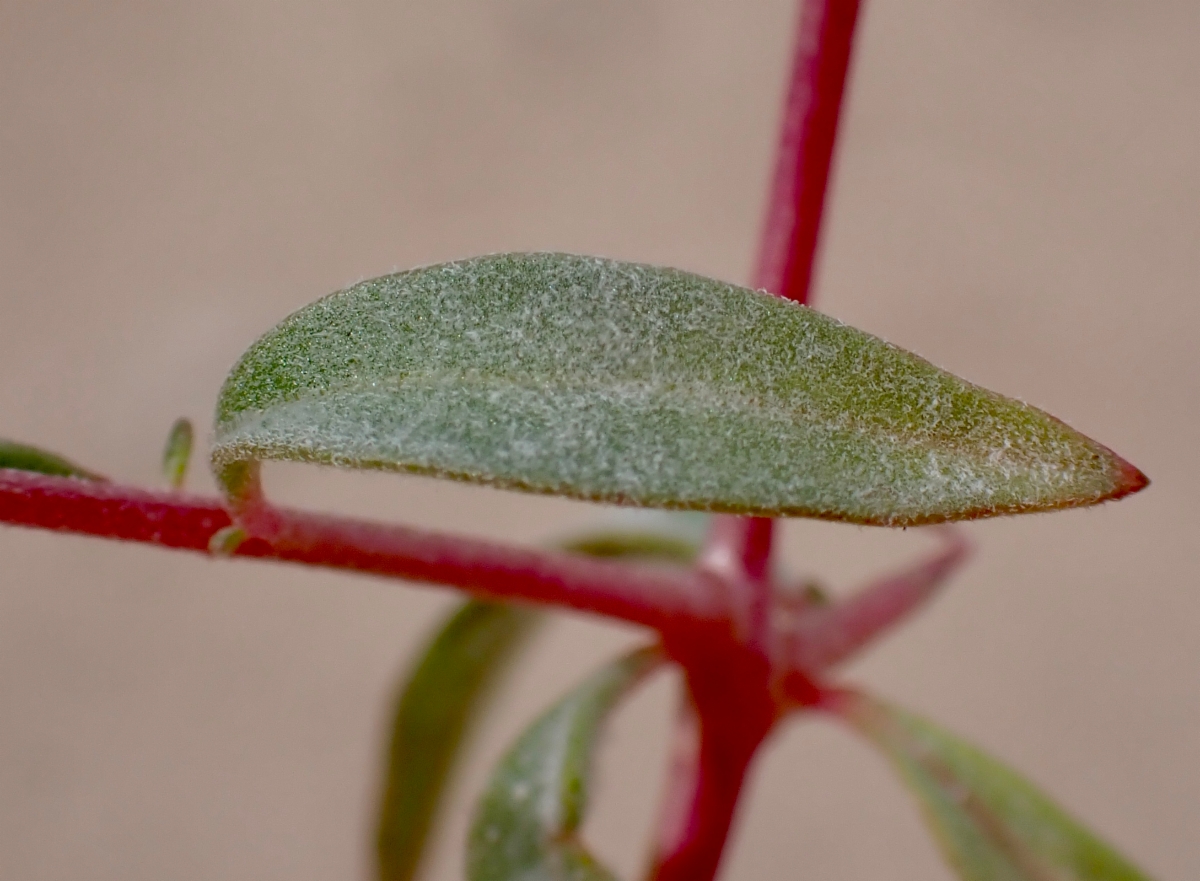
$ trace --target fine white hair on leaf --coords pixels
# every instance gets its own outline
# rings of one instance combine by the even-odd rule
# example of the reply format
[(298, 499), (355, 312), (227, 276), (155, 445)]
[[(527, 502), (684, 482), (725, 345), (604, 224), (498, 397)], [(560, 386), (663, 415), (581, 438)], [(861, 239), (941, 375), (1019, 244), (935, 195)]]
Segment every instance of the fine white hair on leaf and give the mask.
[(213, 460), (218, 473), (239, 462), (280, 459), (431, 474), (532, 491), (621, 504), (778, 516), (797, 515), (875, 524), (902, 525), (1091, 504), (1138, 489), (1146, 480), (1115, 454), (1038, 409), (972, 385), (899, 348), (805, 307), (759, 292), (676, 270), (568, 254), (499, 254), (417, 269), (359, 283), (296, 312), (254, 344), (229, 375), (218, 402)]

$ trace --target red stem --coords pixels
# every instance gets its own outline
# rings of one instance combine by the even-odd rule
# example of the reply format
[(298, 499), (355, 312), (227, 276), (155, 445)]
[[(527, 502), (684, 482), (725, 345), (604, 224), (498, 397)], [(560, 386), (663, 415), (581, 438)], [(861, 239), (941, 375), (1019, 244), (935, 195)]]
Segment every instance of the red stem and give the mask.
[(808, 301), (841, 109), (860, 4), (859, 0), (803, 0), (789, 92), (755, 281), (756, 286), (801, 303)]
[[(808, 300), (832, 159), (860, 0), (802, 0), (789, 92), (754, 285), (803, 304)], [(755, 725), (730, 702), (756, 695), (760, 703), (778, 706), (769, 676), (756, 688), (745, 680), (713, 702), (699, 699), (698, 688), (713, 689), (710, 673), (693, 667), (695, 658), (711, 661), (713, 651), (701, 651), (690, 660), (687, 653), (674, 653), (687, 672), (698, 715), (683, 713), (679, 723), (653, 878), (657, 881), (707, 881), (716, 873), (748, 765), (772, 725)], [(731, 598), (751, 630), (741, 644), (742, 660), (765, 650), (771, 599), (770, 569), (773, 523), (770, 519), (715, 517), (701, 564), (723, 578), (737, 596)], [(807, 696), (814, 690), (809, 677), (812, 666), (781, 674), (784, 689)], [(853, 630), (854, 612), (833, 621), (843, 631)]]
[(712, 525), (706, 540), (702, 564), (711, 571), (727, 576), (745, 577), (754, 582), (764, 581), (768, 577), (772, 549), (773, 529), (773, 520), (766, 518), (749, 518), (726, 515), (720, 515), (712, 517)]
[(680, 640), (664, 640), (668, 652), (685, 668), (689, 695), (677, 721), (666, 796), (661, 811), (653, 878), (657, 881), (708, 881), (715, 876), (729, 835), (745, 777), (756, 753), (780, 714), (780, 705), (771, 687), (772, 671), (769, 658), (750, 649), (734, 633), (713, 628), (700, 628)]
[[(270, 543), (250, 539), (232, 552), (239, 556), (269, 558), (453, 586), (481, 596), (556, 604), (643, 624), (664, 631), (727, 618), (730, 613), (709, 577), (680, 568), (639, 566), (560, 553), (527, 549), (360, 520), (277, 509), (281, 533)], [(0, 522), (155, 544), (207, 553), (212, 534), (232, 523), (220, 501), (171, 492), (156, 492), (112, 484), (0, 469)]]
[[(833, 609), (801, 609), (784, 629), (763, 640), (746, 627), (754, 610), (737, 606), (744, 596), (730, 595), (730, 580), (678, 567), (640, 565), (509, 546), (404, 527), (275, 508), (278, 531), (271, 544), (254, 538), (235, 548), (232, 555), (294, 562), (456, 587), (481, 596), (558, 605), (645, 625), (660, 631), (670, 644), (691, 644), (691, 650), (672, 653), (692, 672), (705, 654), (720, 650), (739, 655), (736, 663), (774, 663), (777, 675), (815, 676), (866, 646), (923, 602), (965, 554), (965, 543), (954, 537), (948, 550), (907, 572), (880, 581)], [(153, 491), (113, 484), (0, 469), (0, 522), (208, 553), (213, 534), (232, 524), (229, 515), (218, 500), (171, 492)]]
[[(803, 0), (774, 175), (753, 285), (802, 304), (809, 301), (823, 213), (860, 2), (856, 0)], [(730, 555), (741, 557), (751, 578), (761, 578), (769, 562), (772, 521), (757, 517), (745, 526), (714, 529), (721, 536), (712, 543), (727, 548)]]
[(806, 671), (811, 675), (816, 675), (856, 654), (925, 604), (968, 555), (970, 546), (955, 528), (944, 528), (947, 545), (941, 552), (909, 569), (883, 578), (867, 586), (848, 599), (827, 608), (809, 610), (796, 622), (796, 626), (783, 636), (786, 645), (780, 652), (787, 658), (787, 668)]
[(752, 650), (765, 652), (769, 649), (771, 594), (770, 569), (773, 535), (773, 520), (766, 518), (749, 518), (719, 515), (712, 518), (712, 525), (706, 538), (704, 550), (698, 562), (699, 568), (715, 576), (725, 585), (728, 606), (733, 615), (735, 627), (741, 635), (743, 643)]
[[(695, 752), (691, 757), (693, 768), (683, 772), (686, 776), (672, 781), (672, 785), (688, 787), (678, 791), (679, 800), (689, 799), (674, 822), (676, 838), (660, 841), (666, 847), (652, 876), (659, 881), (705, 881), (714, 877), (719, 866), (733, 821), (741, 789), (749, 766), (766, 732), (756, 732), (757, 741), (722, 737), (732, 726), (714, 731), (702, 721), (681, 724), (699, 725)], [(677, 774), (680, 768), (674, 762), (671, 770)]]
[[(856, 0), (802, 0), (789, 89), (754, 282), (756, 287), (803, 304), (809, 301), (822, 219), (860, 2)], [(726, 556), (740, 558), (745, 571), (754, 581), (763, 578), (769, 564), (773, 521), (764, 518), (742, 519), (718, 516), (709, 548)]]
[(654, 856), (656, 863), (667, 860), (684, 850), (686, 843), (694, 834), (693, 824), (701, 774), (700, 761), (701, 732), (699, 715), (689, 694), (684, 694), (674, 724), (664, 794), (660, 808)]

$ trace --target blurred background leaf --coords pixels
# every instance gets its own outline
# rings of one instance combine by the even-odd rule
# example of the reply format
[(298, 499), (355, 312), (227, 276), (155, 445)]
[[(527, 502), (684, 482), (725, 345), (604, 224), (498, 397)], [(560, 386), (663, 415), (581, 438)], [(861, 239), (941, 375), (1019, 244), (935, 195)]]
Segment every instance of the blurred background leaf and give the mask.
[(617, 702), (664, 659), (657, 648), (641, 649), (599, 671), (540, 718), (519, 739), (500, 762), (477, 809), (468, 842), (467, 875), (469, 881), (611, 881), (615, 876), (592, 857), (577, 837), (587, 805), (590, 765), (600, 728)]
[(0, 468), (29, 471), (54, 476), (73, 477), (91, 480), (103, 481), (107, 478), (88, 470), (57, 454), (32, 446), (0, 439)]
[(920, 804), (925, 819), (947, 859), (965, 881), (1150, 881), (1147, 877), (1106, 844), (1088, 831), (1022, 777), (966, 742), (916, 716), (859, 693), (848, 693), (836, 701), (836, 711), (888, 757)]

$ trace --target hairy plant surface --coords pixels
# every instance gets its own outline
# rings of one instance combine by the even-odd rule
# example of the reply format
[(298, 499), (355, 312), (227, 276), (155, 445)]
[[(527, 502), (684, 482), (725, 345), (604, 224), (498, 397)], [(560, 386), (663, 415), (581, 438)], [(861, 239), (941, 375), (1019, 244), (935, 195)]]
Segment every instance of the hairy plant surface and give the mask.
[(219, 398), (213, 461), (234, 476), (247, 459), (290, 459), (350, 467), (406, 470), (594, 500), (761, 515), (800, 515), (872, 524), (903, 525), (1097, 503), (1137, 489), (1145, 479), (1118, 456), (1041, 411), (972, 385), (895, 346), (791, 301), (680, 271), (567, 254), (506, 254), (423, 268), (357, 284), (296, 313), (253, 345), (234, 369)]

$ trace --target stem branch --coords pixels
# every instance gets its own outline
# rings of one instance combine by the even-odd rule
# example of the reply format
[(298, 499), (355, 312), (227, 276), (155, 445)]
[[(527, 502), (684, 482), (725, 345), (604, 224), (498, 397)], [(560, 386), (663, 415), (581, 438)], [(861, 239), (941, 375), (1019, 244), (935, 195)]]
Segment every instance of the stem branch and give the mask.
[(876, 581), (849, 598), (826, 608), (811, 609), (802, 615), (791, 632), (780, 635), (785, 644), (783, 652), (787, 669), (803, 671), (815, 676), (856, 654), (913, 613), (932, 597), (950, 575), (967, 557), (970, 547), (957, 529), (945, 528), (946, 547), (937, 554), (909, 569)]
[[(729, 614), (710, 577), (681, 568), (620, 563), (555, 552), (526, 549), (404, 527), (275, 508), (280, 531), (270, 543), (251, 539), (232, 552), (238, 556), (267, 558), (408, 579), (460, 588), (480, 596), (555, 604), (646, 625), (665, 632), (707, 621), (724, 620)], [(207, 553), (213, 533), (232, 524), (229, 515), (218, 500), (171, 492), (157, 492), (112, 484), (0, 469), (0, 522), (140, 542)]]

